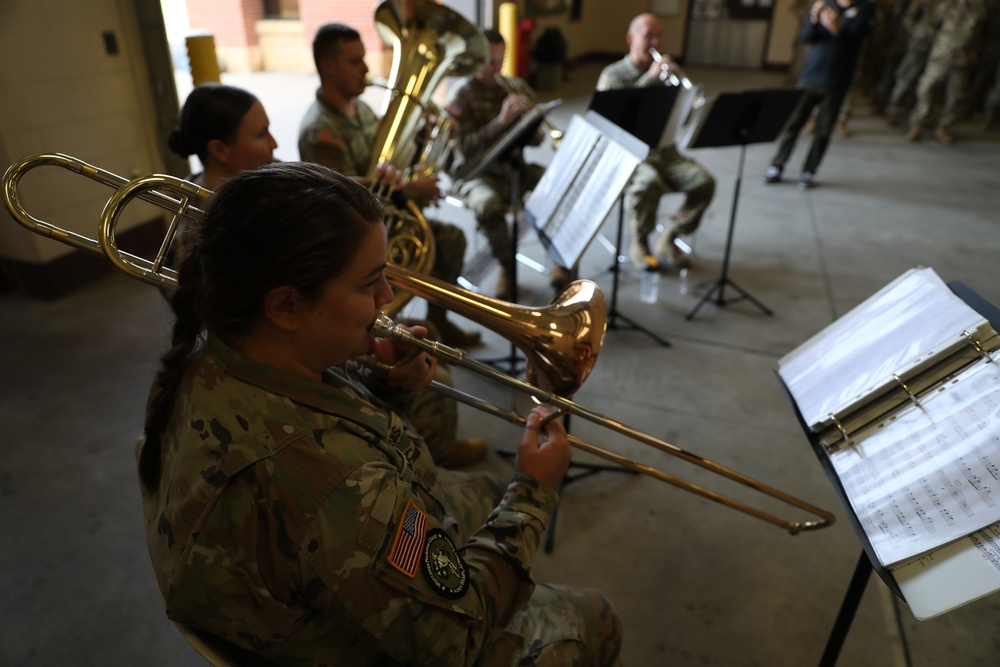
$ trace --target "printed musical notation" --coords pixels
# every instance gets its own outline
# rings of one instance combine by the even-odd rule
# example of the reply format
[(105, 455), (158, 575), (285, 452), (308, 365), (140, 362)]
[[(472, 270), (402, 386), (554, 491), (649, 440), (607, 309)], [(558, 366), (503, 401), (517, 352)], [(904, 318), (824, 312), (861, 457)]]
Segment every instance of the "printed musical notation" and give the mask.
[(1000, 521), (1000, 410), (1000, 369), (996, 362), (969, 367), (919, 403), (857, 434), (852, 445), (831, 454), (831, 460), (857, 515), (883, 565), (889, 568)]

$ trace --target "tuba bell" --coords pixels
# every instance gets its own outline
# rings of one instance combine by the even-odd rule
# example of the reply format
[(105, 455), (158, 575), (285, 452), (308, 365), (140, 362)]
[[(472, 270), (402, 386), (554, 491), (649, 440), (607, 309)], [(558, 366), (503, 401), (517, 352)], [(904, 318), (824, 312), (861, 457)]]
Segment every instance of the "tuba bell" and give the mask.
[[(375, 11), (376, 27), (383, 42), (392, 49), (393, 58), (389, 78), (384, 87), (388, 89), (374, 141), (367, 177), (383, 195), (392, 189), (379, 182), (379, 174), (388, 167), (405, 177), (415, 173), (430, 175), (444, 148), (449, 130), (446, 119), (431, 101), (431, 96), (446, 75), (459, 76), (475, 73), (485, 66), (489, 57), (488, 43), (480, 29), (456, 12), (431, 0), (385, 0)], [(432, 230), (418, 207), (410, 201), (403, 212), (391, 205), (387, 205), (387, 223), (389, 230), (389, 262), (417, 273), (428, 273), (433, 263), (434, 242)], [(384, 309), (391, 314), (398, 313), (413, 296), (408, 291), (397, 291), (392, 302)], [(419, 166), (414, 166), (421, 138), (425, 143)]]
[(393, 59), (387, 86), (392, 91), (383, 104), (382, 119), (377, 130), (368, 175), (373, 178), (381, 165), (392, 165), (402, 173), (409, 169), (416, 155), (418, 134), (425, 122), (429, 122), (426, 111), (431, 107), (431, 96), (445, 76), (464, 76), (473, 74), (485, 67), (489, 59), (489, 46), (481, 30), (458, 13), (431, 0), (386, 0), (380, 4), (375, 13), (376, 27), (383, 42), (392, 48)]

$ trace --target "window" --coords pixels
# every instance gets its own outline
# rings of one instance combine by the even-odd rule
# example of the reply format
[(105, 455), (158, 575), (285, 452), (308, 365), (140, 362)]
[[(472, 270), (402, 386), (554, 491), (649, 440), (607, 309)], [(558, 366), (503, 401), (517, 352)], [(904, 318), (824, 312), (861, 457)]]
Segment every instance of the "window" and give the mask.
[(295, 20), (299, 19), (299, 11), (298, 0), (262, 0), (263, 4), (264, 19), (290, 19)]

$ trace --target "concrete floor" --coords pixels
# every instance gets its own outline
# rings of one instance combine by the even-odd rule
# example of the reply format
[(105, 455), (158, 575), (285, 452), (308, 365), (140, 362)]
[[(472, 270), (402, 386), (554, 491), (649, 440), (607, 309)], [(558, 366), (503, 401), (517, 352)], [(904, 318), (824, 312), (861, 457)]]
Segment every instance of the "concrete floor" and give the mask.
[[(719, 276), (738, 171), (738, 147), (691, 151), (719, 180), (716, 198), (693, 239), (695, 263), (685, 295), (673, 277), (664, 278), (656, 305), (641, 304), (635, 274), (622, 271), (617, 312), (643, 327), (611, 329), (593, 375), (575, 397), (586, 406), (835, 512), (839, 520), (830, 528), (797, 536), (649, 478), (607, 472), (573, 483), (564, 491), (552, 552), (537, 557), (536, 579), (601, 588), (618, 607), (626, 630), (624, 657), (626, 665), (802, 666), (818, 664), (860, 552), (859, 544), (773, 373), (779, 358), (907, 269), (931, 265), (945, 281), (961, 280), (991, 302), (1000, 304), (996, 194), (1000, 164), (1000, 135), (981, 133), (972, 123), (958, 127), (958, 144), (912, 143), (860, 109), (852, 122), (853, 136), (833, 139), (815, 189), (803, 194), (791, 184), (764, 186), (760, 181), (774, 145), (754, 145), (747, 149), (728, 276), (774, 313), (767, 316), (750, 301), (705, 304), (691, 320), (685, 318), (705, 292), (699, 283)], [(145, 396), (170, 318), (157, 291), (121, 276), (108, 277), (52, 304), (11, 296), (0, 298), (0, 415), (5, 433), (0, 462), (0, 665), (195, 665), (204, 663), (163, 616), (147, 562), (133, 456)], [(868, 586), (837, 664), (860, 666), (998, 665), (1000, 597), (990, 597), (923, 623), (876, 576)], [(316, 84), (312, 76), (267, 74), (224, 77), (259, 94), (271, 116), (282, 159), (296, 159), (295, 130)], [(577, 419), (572, 433), (717, 491), (734, 492), (723, 480)], [(560, 128), (585, 108), (598, 68), (573, 70), (561, 88), (545, 96), (565, 99), (551, 117)], [(704, 69), (688, 73), (710, 92), (785, 85), (781, 76)], [(518, 430), (462, 407), (461, 435), (484, 435), (496, 447), (514, 446)], [(610, 253), (594, 242), (583, 257), (583, 272), (611, 296)], [(461, 369), (454, 371), (457, 386), (510, 405), (510, 394)], [(541, 303), (551, 296), (544, 276), (525, 268), (520, 274), (524, 302)], [(434, 214), (466, 226), (472, 250), (483, 248), (466, 211), (444, 207)], [(504, 356), (510, 346), (488, 331), (478, 358)], [(545, 252), (529, 231), (520, 250), (541, 263)], [(764, 506), (789, 519), (811, 518), (797, 509), (764, 501)], [(801, 142), (788, 171), (794, 177), (806, 150)], [(663, 199), (664, 216), (678, 206), (678, 196)], [(612, 215), (601, 231), (614, 240), (616, 220)], [(484, 465), (504, 470), (509, 463), (494, 455)], [(670, 347), (659, 345), (647, 332), (669, 341)]]

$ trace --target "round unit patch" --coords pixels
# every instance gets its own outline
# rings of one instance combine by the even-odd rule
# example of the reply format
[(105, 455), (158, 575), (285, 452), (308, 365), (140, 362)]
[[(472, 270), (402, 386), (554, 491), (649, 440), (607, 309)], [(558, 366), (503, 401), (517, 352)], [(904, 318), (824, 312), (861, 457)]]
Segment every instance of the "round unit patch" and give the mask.
[(441, 529), (434, 529), (428, 533), (425, 543), (422, 560), (423, 570), (430, 585), (445, 597), (452, 599), (461, 597), (468, 588), (468, 574), (466, 565), (459, 555), (455, 546), (449, 535)]

